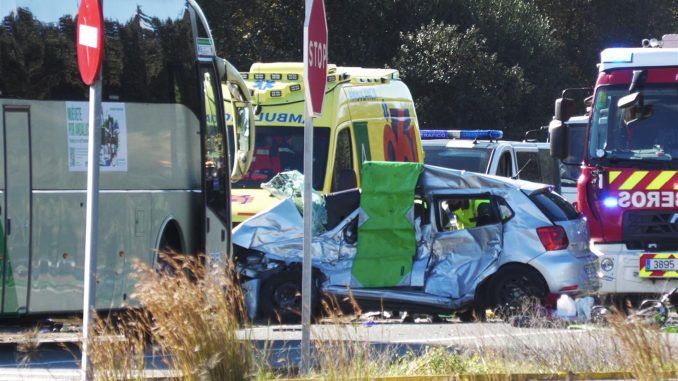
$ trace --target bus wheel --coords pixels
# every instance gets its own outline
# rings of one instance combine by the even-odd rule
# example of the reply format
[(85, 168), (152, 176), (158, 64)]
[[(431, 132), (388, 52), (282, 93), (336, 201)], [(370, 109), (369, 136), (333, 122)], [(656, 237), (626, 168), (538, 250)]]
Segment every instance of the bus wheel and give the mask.
[[(270, 277), (262, 286), (259, 300), (260, 310), (264, 318), (281, 323), (299, 323), (301, 319), (302, 295), (302, 289), (301, 285), (302, 277), (301, 271), (284, 271)], [(319, 292), (316, 286), (312, 285), (311, 306), (312, 315), (317, 308)]]
[(156, 258), (155, 266), (156, 272), (169, 275), (176, 275), (177, 269), (182, 268), (182, 263), (179, 262), (185, 258), (182, 254), (182, 247), (177, 227), (172, 223), (170, 223), (165, 230), (160, 241)]

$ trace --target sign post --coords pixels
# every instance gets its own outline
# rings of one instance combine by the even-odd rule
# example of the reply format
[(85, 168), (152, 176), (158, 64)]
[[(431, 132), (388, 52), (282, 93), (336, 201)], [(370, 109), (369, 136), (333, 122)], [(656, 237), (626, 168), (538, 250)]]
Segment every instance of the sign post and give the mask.
[(310, 338), (312, 269), (311, 252), (312, 237), (313, 145), (313, 118), (321, 116), (327, 78), (328, 49), (327, 44), (327, 27), (325, 13), (324, 0), (306, 0), (305, 7), (304, 38), (304, 46), (303, 50), (305, 98), (304, 129), (304, 162), (303, 166), (304, 178), (303, 210), (304, 222), (303, 260), (302, 271), (302, 331), (301, 354), (301, 374), (308, 373), (310, 366)]
[(90, 86), (89, 96), (87, 182), (87, 197), (85, 243), (83, 305), (83, 335), (81, 367), (81, 380), (93, 380), (94, 376), (88, 356), (89, 336), (96, 299), (95, 293), (96, 283), (93, 278), (96, 268), (96, 255), (98, 228), (99, 159), (100, 150), (101, 102), (101, 78), (100, 71), (103, 58), (104, 42), (102, 0), (82, 0), (79, 7), (76, 33), (77, 39), (77, 52), (79, 72), (84, 83)]

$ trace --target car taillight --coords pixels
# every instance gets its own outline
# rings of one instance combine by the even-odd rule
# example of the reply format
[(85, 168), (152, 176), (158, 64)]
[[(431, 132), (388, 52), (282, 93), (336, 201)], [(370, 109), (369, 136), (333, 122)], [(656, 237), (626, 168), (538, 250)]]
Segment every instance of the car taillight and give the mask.
[(569, 244), (569, 239), (568, 241), (567, 235), (563, 227), (557, 225), (551, 226), (541, 227), (537, 229), (537, 233), (542, 243), (547, 251), (561, 250), (567, 248)]

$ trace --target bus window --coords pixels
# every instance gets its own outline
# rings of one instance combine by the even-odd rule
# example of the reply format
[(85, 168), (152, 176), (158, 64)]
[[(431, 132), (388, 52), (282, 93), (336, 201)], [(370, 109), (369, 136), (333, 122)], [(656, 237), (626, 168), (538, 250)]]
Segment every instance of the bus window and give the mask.
[(353, 188), (357, 187), (355, 173), (353, 163), (353, 147), (349, 128), (344, 128), (338, 133), (337, 137), (335, 157), (334, 166), (332, 176), (332, 192)]

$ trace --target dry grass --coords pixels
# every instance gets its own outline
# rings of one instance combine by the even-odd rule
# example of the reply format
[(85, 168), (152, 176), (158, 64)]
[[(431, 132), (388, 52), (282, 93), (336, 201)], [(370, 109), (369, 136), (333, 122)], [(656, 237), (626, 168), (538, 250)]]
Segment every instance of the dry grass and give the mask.
[[(542, 374), (600, 372), (629, 372), (638, 380), (664, 380), (668, 372), (678, 372), (676, 350), (657, 326), (630, 322), (620, 315), (612, 316), (610, 326), (599, 326), (574, 332), (548, 319), (543, 310), (528, 316), (529, 328), (521, 329), (499, 323), (480, 327), (480, 338), (461, 349), (430, 347), (415, 351), (375, 345), (365, 338), (365, 331), (378, 329), (348, 323), (336, 300), (326, 300), (323, 306), (331, 326), (322, 326), (321, 335), (314, 334), (311, 372), (300, 375), (295, 364), (289, 364), (287, 369), (271, 369), (265, 356), (266, 349), (256, 353), (251, 343), (240, 329), (244, 320), (243, 294), (230, 266), (225, 272), (207, 272), (199, 262), (175, 263), (173, 274), (159, 274), (151, 269), (141, 269), (136, 296), (145, 307), (146, 314), (130, 314), (123, 319), (98, 321), (95, 328), (97, 334), (90, 344), (92, 360), (103, 380), (139, 379), (139, 372), (146, 364), (143, 354), (152, 343), (160, 347), (171, 369), (177, 369), (184, 380), (236, 380), (302, 376), (331, 380), (367, 380), (385, 376), (432, 376), (491, 375), (491, 379), (510, 379), (510, 374), (521, 373)], [(350, 297), (347, 304), (360, 313), (360, 307)], [(450, 324), (450, 331), (461, 326)]]
[(148, 324), (147, 317), (142, 313), (135, 311), (130, 311), (119, 317), (95, 318), (88, 344), (88, 355), (97, 380), (107, 381), (128, 380), (144, 380), (143, 373), (146, 365), (145, 354), (148, 343), (146, 335)]
[(136, 296), (152, 318), (149, 327), (149, 331), (152, 337), (170, 358), (170, 366), (180, 371), (184, 380), (242, 380), (250, 376), (252, 365), (252, 344), (237, 337), (237, 332), (244, 318), (243, 294), (231, 267), (224, 269), (207, 269), (198, 261), (183, 260), (178, 262), (172, 262), (173, 275), (159, 274), (150, 268), (142, 268), (140, 273), (141, 277), (137, 289)]
[(678, 353), (669, 343), (668, 334), (662, 332), (657, 325), (634, 321), (624, 320), (615, 315), (611, 321), (611, 325), (620, 345), (626, 368), (632, 373), (637, 380), (664, 380), (668, 372), (678, 372)]
[(182, 380), (243, 380), (253, 377), (253, 351), (251, 342), (237, 338), (237, 332), (244, 319), (243, 295), (231, 267), (220, 271), (207, 271), (200, 261), (190, 260), (175, 261), (168, 259), (169, 270), (162, 273), (147, 267), (140, 267), (138, 271), (139, 278), (134, 296), (144, 305), (144, 312), (131, 312), (116, 319), (99, 319), (94, 326), (89, 345), (89, 354), (98, 379), (105, 380), (142, 380), (141, 370), (146, 366), (144, 355), (152, 345), (158, 346), (169, 368), (176, 370)]
[[(514, 379), (511, 374), (556, 375), (607, 372), (624, 372), (639, 380), (666, 380), (668, 375), (678, 371), (676, 348), (672, 347), (667, 334), (660, 331), (656, 326), (639, 324), (627, 321), (625, 317), (619, 314), (613, 316), (611, 324), (607, 326), (585, 325), (576, 330), (567, 328), (574, 323), (550, 320), (542, 310), (529, 317), (529, 327), (521, 329), (500, 323), (480, 327), (479, 338), (472, 344), (459, 349), (444, 347), (429, 347), (418, 351), (410, 350), (403, 353), (393, 348), (387, 350), (356, 339), (365, 337), (360, 334), (361, 326), (337, 324), (314, 338), (314, 369), (306, 376), (329, 380), (367, 380), (385, 376), (450, 376), (454, 378), (466, 375), (482, 375), (494, 380)], [(345, 321), (341, 314), (329, 312), (331, 323)], [(295, 375), (292, 370), (284, 376)], [(451, 323), (450, 330), (454, 329), (456, 325)]]

